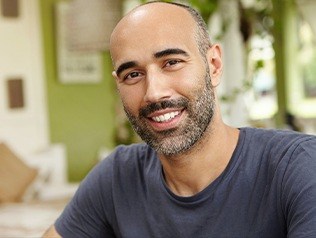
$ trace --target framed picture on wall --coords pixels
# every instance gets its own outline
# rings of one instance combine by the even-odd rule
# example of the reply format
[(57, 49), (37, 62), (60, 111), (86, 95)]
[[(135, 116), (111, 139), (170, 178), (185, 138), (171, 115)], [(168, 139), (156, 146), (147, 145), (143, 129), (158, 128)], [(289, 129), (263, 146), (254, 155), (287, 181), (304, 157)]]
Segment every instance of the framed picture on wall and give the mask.
[(1, 14), (3, 17), (12, 18), (18, 18), (19, 16), (19, 0), (0, 0), (1, 6), (0, 4)]
[(56, 4), (56, 38), (58, 78), (63, 83), (97, 83), (101, 81), (103, 76), (102, 65), (102, 56), (100, 52), (85, 52), (73, 51), (69, 49), (67, 41), (67, 24), (70, 24), (67, 21), (67, 15), (69, 8), (69, 2), (60, 2)]

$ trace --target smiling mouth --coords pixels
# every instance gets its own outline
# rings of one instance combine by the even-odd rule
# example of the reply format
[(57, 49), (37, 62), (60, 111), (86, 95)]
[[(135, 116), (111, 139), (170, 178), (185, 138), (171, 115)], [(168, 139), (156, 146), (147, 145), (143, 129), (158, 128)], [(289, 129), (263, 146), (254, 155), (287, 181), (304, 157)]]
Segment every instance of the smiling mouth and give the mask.
[(166, 113), (165, 114), (153, 117), (151, 117), (152, 120), (156, 122), (161, 122), (159, 123), (167, 122), (171, 120), (177, 116), (182, 112), (180, 111), (176, 111), (172, 112)]

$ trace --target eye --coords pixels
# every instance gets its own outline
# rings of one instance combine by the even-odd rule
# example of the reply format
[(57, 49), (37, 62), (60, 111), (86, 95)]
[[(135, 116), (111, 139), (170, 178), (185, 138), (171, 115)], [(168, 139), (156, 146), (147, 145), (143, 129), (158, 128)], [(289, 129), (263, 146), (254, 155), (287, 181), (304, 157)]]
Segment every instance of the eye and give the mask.
[(172, 60), (168, 60), (165, 65), (165, 67), (170, 67), (175, 65), (183, 61), (179, 60), (180, 59), (170, 59)]
[(141, 79), (143, 75), (144, 74), (138, 71), (134, 71), (132, 72), (131, 72), (125, 75), (123, 78), (124, 83), (129, 84), (134, 84), (141, 80)]
[(140, 73), (138, 72), (132, 72), (130, 73), (123, 78), (125, 79), (130, 79), (140, 76)]

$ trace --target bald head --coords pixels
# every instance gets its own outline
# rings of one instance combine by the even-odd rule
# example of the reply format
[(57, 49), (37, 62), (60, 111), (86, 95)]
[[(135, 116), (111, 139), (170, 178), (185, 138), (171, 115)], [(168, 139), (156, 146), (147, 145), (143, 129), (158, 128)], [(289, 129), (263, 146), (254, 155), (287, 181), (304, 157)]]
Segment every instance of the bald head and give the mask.
[[(156, 1), (154, 2), (149, 2), (135, 8), (124, 17), (121, 20), (117, 25), (111, 35), (110, 48), (112, 59), (115, 55), (115, 51), (122, 47), (122, 37), (128, 38), (133, 37), (137, 34), (141, 34), (138, 40), (142, 40), (141, 37), (149, 37), (150, 34), (156, 34), (155, 41), (157, 40), (158, 35), (163, 29), (172, 28), (176, 31), (177, 29), (182, 31), (177, 33), (185, 36), (186, 37), (194, 37), (199, 51), (204, 56), (211, 45), (206, 25), (200, 14), (195, 10), (189, 6), (175, 3), (169, 3)], [(136, 31), (140, 26), (143, 31)], [(123, 42), (126, 44), (131, 44), (131, 42)]]

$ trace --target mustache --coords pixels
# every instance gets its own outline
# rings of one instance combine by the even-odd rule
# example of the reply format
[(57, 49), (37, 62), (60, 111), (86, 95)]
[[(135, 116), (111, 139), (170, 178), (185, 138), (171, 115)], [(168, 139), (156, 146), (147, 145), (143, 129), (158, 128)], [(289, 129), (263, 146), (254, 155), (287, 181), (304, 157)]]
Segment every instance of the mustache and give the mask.
[(156, 111), (168, 108), (173, 108), (171, 109), (180, 108), (187, 108), (189, 104), (189, 100), (185, 98), (179, 98), (181, 99), (176, 99), (160, 101), (160, 102), (151, 103), (143, 107), (139, 110), (139, 115), (142, 117), (146, 117), (150, 114)]

